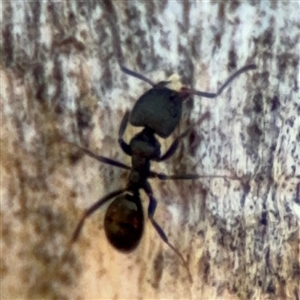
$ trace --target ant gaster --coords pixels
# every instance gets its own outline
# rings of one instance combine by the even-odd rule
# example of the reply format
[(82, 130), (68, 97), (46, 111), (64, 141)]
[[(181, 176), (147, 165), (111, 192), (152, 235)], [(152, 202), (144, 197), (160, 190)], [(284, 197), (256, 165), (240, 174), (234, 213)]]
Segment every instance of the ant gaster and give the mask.
[[(149, 199), (147, 215), (150, 221), (160, 237), (180, 258), (188, 273), (190, 283), (192, 279), (187, 262), (179, 251), (170, 243), (166, 234), (154, 218), (157, 203), (148, 179), (155, 178), (162, 180), (187, 180), (206, 177), (225, 177), (223, 176), (207, 176), (195, 174), (181, 174), (169, 175), (154, 172), (150, 168), (151, 161), (161, 162), (166, 160), (174, 154), (180, 141), (192, 131), (193, 127), (200, 124), (209, 117), (209, 112), (204, 113), (200, 120), (189, 127), (175, 139), (167, 151), (161, 155), (159, 143), (154, 134), (167, 139), (181, 120), (182, 102), (193, 95), (209, 98), (215, 98), (238, 76), (242, 73), (257, 68), (252, 64), (242, 68), (229, 77), (216, 93), (210, 93), (198, 91), (180, 86), (179, 90), (170, 88), (170, 84), (177, 81), (179, 77), (170, 77), (168, 81), (163, 81), (156, 84), (142, 75), (123, 67), (120, 68), (127, 74), (148, 82), (153, 87), (138, 99), (131, 113), (127, 111), (124, 116), (119, 129), (118, 141), (121, 148), (126, 154), (131, 156), (132, 165), (128, 166), (118, 161), (92, 153), (91, 151), (71, 143), (86, 154), (103, 163), (131, 171), (126, 187), (112, 192), (100, 199), (84, 212), (75, 230), (71, 240), (71, 244), (77, 240), (86, 219), (109, 200), (114, 199), (107, 209), (104, 220), (104, 229), (108, 240), (117, 250), (128, 253), (137, 247), (143, 234), (144, 222), (144, 215), (140, 195), (140, 189), (144, 190)], [(128, 144), (122, 139), (129, 121), (134, 126), (144, 127), (141, 132), (135, 135)]]

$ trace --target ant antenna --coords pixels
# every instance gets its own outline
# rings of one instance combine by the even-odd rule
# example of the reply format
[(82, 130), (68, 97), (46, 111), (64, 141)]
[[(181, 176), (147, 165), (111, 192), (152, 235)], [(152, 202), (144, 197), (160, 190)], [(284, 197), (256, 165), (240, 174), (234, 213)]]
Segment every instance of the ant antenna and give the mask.
[[(189, 93), (197, 95), (202, 97), (209, 98), (215, 98), (222, 93), (223, 90), (236, 78), (242, 73), (246, 72), (250, 70), (256, 69), (258, 67), (254, 64), (250, 64), (243, 67), (231, 75), (225, 82), (218, 90), (216, 93), (210, 93), (191, 89), (187, 89)], [(123, 66), (121, 66), (121, 70), (125, 73), (131, 76), (135, 77), (148, 83), (152, 86), (155, 86), (156, 84), (148, 78), (139, 73), (133, 71)]]
[(193, 94), (207, 98), (214, 98), (221, 94), (224, 89), (236, 78), (242, 73), (243, 73), (250, 70), (256, 69), (258, 67), (254, 64), (250, 64), (243, 67), (231, 75), (225, 82), (218, 90), (216, 93), (209, 93), (195, 90), (191, 89), (188, 91), (191, 92)]
[(132, 76), (144, 81), (148, 83), (152, 86), (155, 86), (155, 83), (146, 77), (141, 74), (135, 72), (126, 68), (127, 67), (121, 66), (121, 70), (125, 73)]

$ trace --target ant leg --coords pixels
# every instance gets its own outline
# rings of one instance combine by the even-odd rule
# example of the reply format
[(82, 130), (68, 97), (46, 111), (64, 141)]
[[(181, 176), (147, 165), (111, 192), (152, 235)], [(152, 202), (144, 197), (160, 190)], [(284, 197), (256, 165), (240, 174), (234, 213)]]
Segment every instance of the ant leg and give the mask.
[(151, 171), (150, 174), (149, 178), (157, 178), (160, 180), (192, 180), (200, 178), (219, 178), (234, 179), (238, 179), (238, 177), (234, 176), (216, 175), (207, 175), (189, 174), (181, 174), (167, 175), (163, 173), (159, 173)]
[(191, 283), (193, 282), (192, 277), (190, 273), (187, 261), (185, 260), (183, 256), (168, 240), (168, 238), (159, 224), (155, 221), (154, 216), (157, 204), (157, 200), (153, 197), (151, 186), (147, 183), (144, 189), (149, 198), (148, 215), (149, 218), (153, 226), (163, 241), (178, 255), (182, 261), (184, 266), (186, 269), (188, 273), (189, 280)]
[(225, 82), (218, 90), (216, 93), (211, 93), (194, 90), (188, 90), (193, 94), (207, 98), (214, 98), (221, 94), (224, 89), (237, 77), (242, 73), (246, 72), (250, 70), (256, 69), (258, 67), (254, 64), (250, 64), (243, 67), (231, 75)]
[(175, 139), (169, 148), (164, 155), (163, 155), (156, 161), (163, 161), (171, 157), (175, 152), (181, 140), (187, 136), (196, 125), (200, 125), (205, 119), (210, 117), (210, 113), (208, 112), (206, 112), (200, 119), (199, 121), (188, 127), (188, 129), (186, 130)]
[(84, 148), (73, 143), (66, 141), (62, 141), (78, 148), (86, 154), (91, 157), (99, 161), (100, 162), (111, 165), (128, 170), (132, 170), (130, 169), (132, 168), (120, 162), (113, 159), (108, 158), (103, 156), (97, 155), (90, 151), (89, 149), (85, 148)]
[(129, 119), (129, 111), (126, 111), (125, 115), (124, 116), (120, 125), (118, 136), (118, 141), (121, 148), (126, 154), (131, 156), (131, 149), (129, 145), (123, 140), (123, 136), (127, 126)]
[(111, 199), (125, 192), (128, 189), (120, 189), (109, 194), (102, 198), (101, 198), (94, 204), (84, 212), (81, 218), (76, 227), (71, 239), (68, 242), (66, 250), (59, 261), (59, 265), (61, 265), (65, 263), (71, 250), (72, 246), (78, 239), (80, 233), (84, 224), (85, 220), (94, 212), (104, 204)]
[(126, 68), (127, 67), (121, 66), (121, 70), (128, 75), (135, 77), (150, 84), (150, 85), (155, 86), (155, 83), (154, 83), (149, 79), (141, 74), (135, 72)]
[(125, 192), (128, 189), (121, 189), (110, 193), (104, 197), (100, 199), (84, 212), (73, 234), (72, 238), (70, 242), (71, 246), (74, 242), (76, 242), (78, 238), (83, 226), (86, 219), (87, 218), (94, 212), (104, 204), (111, 199)]

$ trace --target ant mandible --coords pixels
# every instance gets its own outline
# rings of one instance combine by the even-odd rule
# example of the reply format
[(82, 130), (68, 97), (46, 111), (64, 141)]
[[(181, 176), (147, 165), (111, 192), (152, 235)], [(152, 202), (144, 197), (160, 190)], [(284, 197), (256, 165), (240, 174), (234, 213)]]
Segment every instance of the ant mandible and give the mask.
[[(182, 102), (193, 95), (209, 98), (215, 98), (237, 77), (242, 73), (257, 68), (254, 64), (245, 66), (230, 76), (216, 93), (210, 93), (198, 91), (181, 86), (175, 89), (169, 86), (179, 83), (179, 77), (171, 76), (167, 81), (163, 81), (156, 84), (142, 75), (123, 67), (120, 68), (125, 73), (149, 83), (153, 87), (138, 99), (133, 108), (131, 114), (127, 111), (124, 116), (119, 129), (118, 140), (120, 147), (127, 155), (131, 156), (131, 167), (115, 160), (95, 154), (89, 150), (69, 142), (88, 155), (103, 163), (131, 171), (130, 172), (128, 182), (126, 187), (112, 192), (101, 198), (84, 212), (75, 230), (71, 241), (72, 245), (78, 238), (86, 219), (104, 204), (114, 198), (113, 202), (108, 206), (104, 219), (104, 228), (108, 242), (118, 250), (124, 252), (131, 252), (137, 247), (143, 234), (144, 222), (144, 215), (140, 195), (140, 189), (144, 190), (149, 199), (148, 212), (148, 217), (160, 237), (180, 258), (187, 271), (190, 282), (192, 282), (192, 277), (189, 270), (188, 264), (181, 253), (170, 243), (166, 234), (154, 218), (157, 203), (148, 179), (155, 178), (162, 180), (189, 180), (207, 177), (219, 177), (224, 178), (224, 176), (207, 176), (195, 174), (181, 174), (169, 175), (154, 172), (150, 168), (151, 161), (161, 162), (166, 160), (174, 154), (181, 140), (188, 135), (195, 126), (200, 124), (210, 116), (209, 112), (204, 113), (200, 120), (189, 127), (175, 139), (167, 151), (161, 156), (159, 143), (154, 134), (167, 139), (181, 120)], [(129, 145), (122, 139), (129, 121), (134, 126), (145, 127), (130, 140)]]

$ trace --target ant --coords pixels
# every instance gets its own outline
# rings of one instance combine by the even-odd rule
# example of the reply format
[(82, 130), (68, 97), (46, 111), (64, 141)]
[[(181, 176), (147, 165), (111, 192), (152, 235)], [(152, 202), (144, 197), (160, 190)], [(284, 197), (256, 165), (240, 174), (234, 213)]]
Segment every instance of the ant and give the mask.
[[(147, 215), (150, 221), (160, 237), (180, 258), (187, 271), (190, 282), (192, 282), (192, 277), (189, 270), (188, 264), (181, 253), (170, 243), (166, 234), (154, 218), (157, 203), (148, 179), (157, 178), (161, 180), (191, 180), (199, 178), (225, 177), (223, 176), (207, 176), (195, 174), (183, 174), (167, 175), (163, 173), (157, 173), (151, 170), (150, 165), (151, 161), (161, 162), (166, 160), (174, 154), (181, 140), (188, 135), (195, 126), (200, 124), (210, 116), (209, 112), (205, 113), (198, 122), (194, 123), (175, 139), (169, 148), (163, 155), (160, 151), (160, 144), (156, 138), (155, 134), (163, 138), (169, 137), (181, 120), (182, 102), (193, 95), (209, 98), (215, 98), (237, 77), (244, 72), (255, 69), (255, 64), (245, 66), (230, 76), (216, 93), (210, 93), (198, 91), (181, 86), (178, 76), (171, 76), (167, 81), (163, 81), (156, 84), (142, 75), (122, 66), (121, 70), (127, 74), (149, 83), (153, 87), (138, 99), (133, 108), (131, 114), (127, 111), (124, 116), (119, 129), (118, 138), (119, 145), (124, 152), (132, 158), (130, 167), (118, 161), (95, 154), (89, 150), (69, 142), (66, 142), (78, 148), (86, 154), (101, 162), (130, 171), (128, 182), (126, 187), (112, 192), (101, 198), (84, 212), (74, 232), (70, 243), (73, 244), (78, 238), (86, 219), (109, 200), (114, 199), (107, 209), (104, 219), (104, 228), (107, 239), (117, 250), (124, 252), (131, 252), (137, 247), (143, 234), (144, 222), (144, 215), (140, 195), (140, 189), (144, 190), (149, 199)], [(134, 126), (143, 127), (142, 131), (135, 135), (128, 144), (124, 141), (123, 136), (129, 122)], [(171, 87), (175, 84), (178, 88)]]

